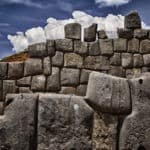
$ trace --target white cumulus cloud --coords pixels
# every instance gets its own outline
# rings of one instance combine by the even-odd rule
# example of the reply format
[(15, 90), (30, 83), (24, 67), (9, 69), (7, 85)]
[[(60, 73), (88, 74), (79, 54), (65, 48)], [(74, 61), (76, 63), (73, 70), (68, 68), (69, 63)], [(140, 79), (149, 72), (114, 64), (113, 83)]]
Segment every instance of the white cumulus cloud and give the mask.
[[(54, 18), (51, 18), (51, 17), (47, 19), (47, 24), (44, 28), (40, 27), (33, 28), (29, 29), (24, 33), (20, 33), (20, 32), (15, 35), (8, 35), (8, 39), (9, 39), (13, 46), (13, 50), (17, 52), (23, 51), (25, 49), (30, 45), (35, 43), (44, 42), (47, 40), (45, 39), (63, 39), (64, 37), (64, 26), (69, 23), (75, 23), (73, 22), (80, 23), (82, 26), (82, 40), (83, 38), (83, 32), (84, 28), (85, 28), (93, 24), (93, 23), (97, 23), (98, 25), (98, 30), (102, 30), (101, 29), (105, 30), (109, 38), (113, 38), (117, 37), (117, 28), (123, 28), (124, 26), (124, 16), (120, 15), (116, 15), (110, 14), (105, 17), (102, 17), (92, 16), (82, 11), (74, 11), (72, 14), (73, 17), (68, 19), (62, 20), (58, 20)], [(143, 22), (142, 23), (144, 28), (148, 28), (150, 27)]]

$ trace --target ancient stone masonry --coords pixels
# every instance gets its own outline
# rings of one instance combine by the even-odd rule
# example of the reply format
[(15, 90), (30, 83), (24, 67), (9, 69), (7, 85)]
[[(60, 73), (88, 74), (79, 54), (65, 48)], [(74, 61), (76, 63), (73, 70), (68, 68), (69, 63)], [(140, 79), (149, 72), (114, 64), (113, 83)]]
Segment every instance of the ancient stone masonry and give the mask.
[(141, 29), (141, 19), (137, 12), (132, 12), (125, 17), (125, 28), (118, 29), (118, 38), (112, 39), (108, 38), (104, 30), (97, 31), (97, 24), (93, 24), (84, 30), (84, 41), (81, 41), (81, 25), (77, 23), (73, 23), (65, 25), (65, 39), (49, 40), (45, 43), (37, 43), (28, 47), (28, 51), (30, 58), (25, 61), (19, 62), (0, 62), (0, 150), (69, 150), (73, 149), (80, 150), (123, 150), (127, 149), (136, 150), (144, 146), (146, 150), (150, 149), (150, 125), (149, 112), (150, 108), (149, 104), (150, 74), (140, 76), (142, 73), (150, 71), (150, 30)]

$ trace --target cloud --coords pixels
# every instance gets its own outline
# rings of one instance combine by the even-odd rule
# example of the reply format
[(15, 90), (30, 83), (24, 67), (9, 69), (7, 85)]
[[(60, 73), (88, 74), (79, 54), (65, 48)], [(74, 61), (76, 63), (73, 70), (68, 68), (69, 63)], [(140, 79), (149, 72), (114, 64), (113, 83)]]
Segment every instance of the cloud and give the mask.
[(132, 0), (95, 0), (95, 3), (99, 5), (99, 7), (103, 7), (112, 6), (117, 6), (126, 4), (130, 2)]
[(7, 23), (0, 23), (0, 27), (7, 27), (11, 25)]
[[(17, 52), (18, 52), (22, 51), (28, 47), (28, 45), (41, 42), (45, 42), (47, 38), (48, 39), (63, 39), (64, 37), (64, 27), (66, 24), (76, 22), (81, 24), (82, 26), (82, 40), (83, 38), (83, 29), (87, 27), (94, 23), (97, 23), (98, 25), (98, 30), (102, 30), (101, 29), (105, 30), (109, 38), (116, 38), (117, 36), (117, 28), (123, 28), (124, 26), (124, 16), (120, 15), (116, 15), (110, 14), (105, 17), (94, 17), (82, 11), (74, 11), (72, 14), (73, 17), (68, 19), (62, 20), (58, 20), (54, 18), (51, 18), (51, 17), (47, 19), (47, 24), (44, 28), (40, 27), (32, 28), (28, 30), (24, 33), (17, 33), (17, 35), (8, 35), (8, 39), (9, 39), (13, 46), (13, 50)], [(142, 24), (145, 29), (146, 28), (150, 28), (150, 26), (146, 25), (143, 21)]]

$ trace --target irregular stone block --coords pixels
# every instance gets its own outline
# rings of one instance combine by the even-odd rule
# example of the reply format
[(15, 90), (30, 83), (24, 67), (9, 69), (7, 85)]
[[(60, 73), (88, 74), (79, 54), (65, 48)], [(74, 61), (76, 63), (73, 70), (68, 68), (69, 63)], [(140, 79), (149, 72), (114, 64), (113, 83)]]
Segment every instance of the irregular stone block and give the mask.
[(65, 28), (65, 38), (72, 39), (79, 39), (80, 41), (81, 37), (81, 25), (78, 23), (72, 23), (65, 25), (65, 26), (64, 30)]
[(138, 54), (139, 50), (139, 40), (134, 38), (128, 41), (128, 52), (135, 53), (137, 52)]
[(48, 53), (48, 55), (52, 57), (53, 56), (55, 55), (55, 41), (53, 40), (47, 40), (46, 44)]
[(114, 53), (114, 54), (110, 59), (110, 64), (116, 66), (120, 66), (121, 64), (121, 54), (119, 53)]
[(86, 95), (87, 85), (82, 84), (78, 86), (77, 89), (77, 95), (81, 96), (85, 96)]
[(95, 109), (99, 112), (109, 113), (116, 114), (126, 114), (130, 113), (131, 109), (130, 103), (131, 103), (130, 95), (130, 91), (129, 87), (128, 82), (126, 79), (113, 76), (101, 73), (93, 72), (92, 72), (89, 79), (87, 91), (86, 95), (86, 99), (89, 104)]
[(46, 77), (43, 75), (36, 75), (38, 76), (33, 76), (32, 79), (31, 86), (31, 90), (36, 91), (34, 92), (38, 92), (45, 91)]
[(78, 40), (74, 40), (74, 52), (78, 54), (84, 55), (88, 54), (88, 43), (87, 42), (83, 42)]
[(47, 58), (46, 56), (43, 60), (43, 63), (44, 75), (50, 75), (51, 73), (51, 60), (49, 56)]
[(16, 85), (15, 81), (13, 80), (3, 80), (3, 97), (4, 101), (7, 94), (11, 94), (16, 93), (17, 88)]
[(140, 39), (144, 39), (148, 38), (148, 30), (141, 29), (138, 29), (134, 30), (134, 37)]
[(150, 67), (142, 67), (142, 73), (149, 72), (150, 72)]
[(104, 56), (89, 56), (87, 57), (86, 57), (84, 61), (84, 65), (86, 69), (99, 70), (109, 70), (110, 68), (109, 60), (108, 57)]
[(0, 102), (0, 115), (3, 115), (4, 109), (4, 103), (2, 102)]
[(139, 15), (138, 16), (138, 12), (134, 11), (131, 12), (131, 13), (125, 16), (125, 28), (130, 29), (140, 29), (141, 27), (141, 19)]
[(119, 52), (123, 52), (127, 51), (127, 40), (125, 39), (118, 38), (120, 39), (114, 39), (114, 51)]
[(37, 123), (35, 119), (35, 113), (37, 109), (36, 107), (37, 105), (37, 96), (33, 95), (29, 95), (19, 94), (20, 95), (15, 95), (11, 100), (12, 102), (6, 107), (5, 108), (4, 116), (0, 117), (0, 149), (2, 150), (6, 150), (10, 149), (15, 150), (23, 150), (36, 149), (36, 123)]
[(77, 69), (63, 68), (61, 72), (61, 85), (66, 86), (75, 86), (79, 84), (79, 77), (80, 71)]
[(84, 29), (84, 41), (88, 42), (92, 42), (96, 40), (97, 24), (93, 24), (89, 27)]
[(8, 64), (4, 62), (0, 62), (0, 79), (5, 80), (3, 79), (7, 79), (7, 70)]
[(125, 70), (120, 66), (111, 66), (110, 69), (109, 74), (114, 75), (112, 76), (125, 77)]
[(29, 59), (25, 61), (24, 74), (26, 76), (35, 75), (42, 74), (43, 73), (42, 66), (42, 60), (40, 59), (29, 58)]
[(133, 67), (133, 55), (130, 53), (122, 53), (122, 66), (125, 68), (129, 68)]
[(64, 56), (64, 66), (67, 67), (71, 67), (82, 68), (83, 66), (83, 59), (80, 55), (73, 53), (66, 53)]
[(29, 87), (19, 87), (19, 93), (32, 93), (32, 92)]
[(52, 58), (52, 65), (55, 66), (59, 67), (63, 66), (64, 60), (64, 58), (62, 57), (64, 57), (62, 52), (56, 51), (55, 57), (54, 55)]
[(144, 54), (146, 54), (150, 53), (150, 40), (146, 39), (147, 40), (142, 40), (140, 46), (140, 52)]
[(133, 38), (133, 30), (120, 28), (117, 30), (118, 36), (120, 38), (129, 39)]
[(10, 64), (9, 62), (8, 69), (8, 78), (11, 79), (17, 79), (23, 77), (24, 71), (24, 63), (22, 62), (11, 62)]
[(44, 57), (48, 55), (48, 52), (46, 48), (46, 43), (39, 43), (31, 45), (28, 47), (29, 55), (31, 58), (34, 57)]
[(17, 81), (17, 85), (20, 86), (30, 86), (31, 84), (31, 76), (27, 77), (24, 77), (18, 80)]
[(113, 54), (113, 46), (112, 39), (100, 39), (99, 41), (100, 47), (101, 55), (106, 55), (107, 56), (108, 55), (109, 56)]
[(94, 56), (100, 55), (101, 52), (100, 51), (99, 43), (100, 42), (97, 41), (89, 43), (89, 55)]
[(144, 56), (143, 54), (144, 64), (146, 66), (150, 66), (150, 54), (145, 54)]
[(56, 48), (56, 50), (58, 50), (66, 52), (72, 52), (73, 50), (73, 41), (70, 39), (57, 39), (59, 40), (55, 40)]
[(149, 93), (150, 85), (150, 73), (146, 73), (136, 78), (130, 80), (131, 95), (132, 101), (132, 113), (126, 117), (123, 123), (120, 134), (119, 147), (120, 150), (127, 149), (138, 150), (143, 149), (147, 150), (150, 149), (150, 132), (149, 127), (150, 121), (149, 117), (150, 111), (150, 91)]
[(52, 68), (52, 73), (49, 77), (48, 75), (47, 82), (47, 91), (51, 92), (55, 92), (60, 90), (60, 72), (59, 68), (55, 67)]
[(98, 38), (99, 39), (107, 39), (108, 38), (106, 32), (104, 30), (100, 30), (97, 32)]
[(142, 67), (144, 63), (143, 62), (143, 56), (140, 54), (134, 54), (133, 57), (133, 66), (136, 67)]
[(126, 78), (131, 79), (137, 77), (141, 74), (141, 68), (134, 68), (132, 69), (126, 69)]
[(92, 71), (90, 70), (83, 69), (81, 70), (80, 83), (85, 84), (89, 83), (88, 82), (89, 76)]
[[(49, 149), (64, 150), (77, 149), (75, 150), (88, 149), (92, 149), (92, 140), (91, 140), (93, 120), (93, 111), (84, 101), (82, 97), (64, 95), (60, 95), (49, 94), (45, 95), (40, 95), (39, 100), (39, 104), (38, 123), (39, 121), (38, 128), (38, 150)], [(48, 120), (45, 118), (49, 118)]]
[(62, 94), (73, 95), (77, 95), (77, 91), (75, 87), (70, 87), (66, 86), (68, 87), (61, 87), (61, 91), (58, 93)]

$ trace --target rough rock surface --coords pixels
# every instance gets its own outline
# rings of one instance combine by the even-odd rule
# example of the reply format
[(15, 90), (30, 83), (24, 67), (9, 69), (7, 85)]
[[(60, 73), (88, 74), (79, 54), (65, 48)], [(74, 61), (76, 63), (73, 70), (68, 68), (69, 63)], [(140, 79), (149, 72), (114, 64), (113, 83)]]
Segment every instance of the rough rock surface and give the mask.
[(4, 62), (0, 62), (0, 79), (6, 79), (7, 77), (7, 70), (8, 64)]

